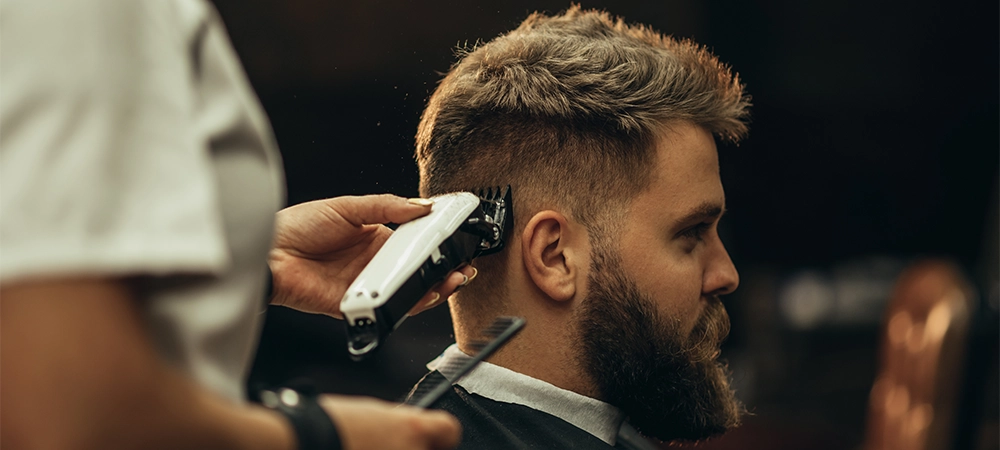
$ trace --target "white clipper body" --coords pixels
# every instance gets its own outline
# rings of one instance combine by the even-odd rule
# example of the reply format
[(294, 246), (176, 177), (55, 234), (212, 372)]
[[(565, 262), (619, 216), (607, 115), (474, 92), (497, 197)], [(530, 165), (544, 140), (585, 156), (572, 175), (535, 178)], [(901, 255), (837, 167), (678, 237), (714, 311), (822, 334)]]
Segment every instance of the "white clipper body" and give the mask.
[(451, 193), (431, 198), (433, 202), (431, 214), (400, 225), (346, 291), (340, 305), (347, 326), (348, 350), (353, 358), (359, 359), (376, 349), (389, 333), (397, 328), (407, 317), (407, 313), (434, 284), (441, 281), (452, 271), (468, 263), (481, 254), (499, 251), (502, 247), (505, 227), (512, 226), (509, 188), (501, 192), (498, 188), (495, 194), (492, 189), (483, 197), (467, 192)]

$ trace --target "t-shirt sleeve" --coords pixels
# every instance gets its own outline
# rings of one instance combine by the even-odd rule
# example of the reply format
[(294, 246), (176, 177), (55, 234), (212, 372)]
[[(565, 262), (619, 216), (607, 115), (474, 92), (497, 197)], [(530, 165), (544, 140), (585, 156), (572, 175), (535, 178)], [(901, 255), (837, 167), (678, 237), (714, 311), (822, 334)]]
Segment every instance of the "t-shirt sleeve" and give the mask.
[(37, 277), (76, 275), (119, 276), (135, 274), (214, 273), (227, 266), (229, 257), (217, 202), (215, 174), (207, 143), (199, 133), (194, 115), (197, 107), (192, 49), (187, 47), (185, 35), (198, 30), (183, 30), (168, 2), (142, 1), (68, 1), (5, 0), (0, 15), (0, 155), (0, 281)]

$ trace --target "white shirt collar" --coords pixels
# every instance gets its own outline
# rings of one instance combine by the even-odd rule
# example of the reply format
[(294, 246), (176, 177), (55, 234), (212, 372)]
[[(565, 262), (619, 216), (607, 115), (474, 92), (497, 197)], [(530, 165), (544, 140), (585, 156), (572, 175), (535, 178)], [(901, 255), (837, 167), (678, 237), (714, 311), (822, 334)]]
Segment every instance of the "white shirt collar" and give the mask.
[[(624, 414), (617, 408), (607, 403), (567, 390), (559, 388), (551, 384), (488, 362), (481, 362), (456, 384), (460, 386), (470, 393), (479, 395), (495, 401), (523, 405), (556, 416), (591, 434), (612, 446), (616, 444), (616, 438), (624, 420)], [(459, 367), (454, 362), (470, 358), (453, 344), (444, 351), (439, 357), (427, 364), (428, 369), (441, 371), (444, 376), (452, 381), (452, 374), (444, 373), (447, 367)]]

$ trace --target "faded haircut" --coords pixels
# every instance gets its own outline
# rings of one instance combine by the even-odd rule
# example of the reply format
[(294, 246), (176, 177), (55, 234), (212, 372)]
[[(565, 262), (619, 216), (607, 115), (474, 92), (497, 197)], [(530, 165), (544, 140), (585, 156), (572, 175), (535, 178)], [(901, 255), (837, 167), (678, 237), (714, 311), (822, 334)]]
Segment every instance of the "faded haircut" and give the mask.
[[(603, 11), (585, 10), (576, 5), (554, 17), (535, 12), (516, 29), (489, 42), (458, 51), (460, 58), (433, 93), (421, 119), (416, 140), (416, 157), (420, 171), (420, 192), (425, 196), (483, 187), (512, 185), (515, 219), (513, 242), (532, 214), (545, 209), (556, 209), (588, 227), (612, 209), (621, 208), (648, 185), (655, 156), (655, 139), (671, 121), (689, 121), (704, 128), (721, 140), (737, 143), (746, 133), (749, 101), (736, 74), (698, 43), (665, 36), (643, 25), (629, 25)], [(477, 266), (487, 279), (473, 283), (496, 290), (494, 267), (506, 252), (477, 260)]]

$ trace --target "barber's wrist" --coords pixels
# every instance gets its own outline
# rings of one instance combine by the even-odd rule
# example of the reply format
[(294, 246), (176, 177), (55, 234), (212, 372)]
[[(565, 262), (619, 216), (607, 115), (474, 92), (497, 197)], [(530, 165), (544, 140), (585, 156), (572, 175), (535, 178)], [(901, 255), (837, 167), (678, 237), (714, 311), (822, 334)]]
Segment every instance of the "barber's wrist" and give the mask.
[(338, 450), (342, 449), (341, 439), (337, 428), (332, 419), (318, 403), (318, 397), (309, 391), (303, 392), (284, 387), (271, 390), (261, 390), (258, 394), (262, 405), (281, 414), (290, 425), (294, 433), (296, 445), (292, 448), (299, 450)]
[(243, 433), (238, 438), (243, 442), (235, 448), (279, 450), (297, 450), (297, 438), (293, 426), (283, 414), (275, 410), (259, 405), (255, 405), (251, 410), (253, 415), (256, 419), (251, 426), (255, 428), (256, 433)]

